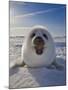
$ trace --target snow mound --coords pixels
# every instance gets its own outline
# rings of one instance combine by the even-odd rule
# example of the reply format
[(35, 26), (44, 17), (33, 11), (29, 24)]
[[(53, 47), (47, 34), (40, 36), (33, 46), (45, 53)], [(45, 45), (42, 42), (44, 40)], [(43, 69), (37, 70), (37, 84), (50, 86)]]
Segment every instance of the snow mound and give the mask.
[(10, 81), (9, 88), (23, 88), (38, 87), (52, 86), (56, 86), (65, 85), (66, 81), (65, 83), (66, 79), (65, 70), (65, 60), (61, 58), (57, 58), (57, 62), (63, 65), (64, 67), (64, 69), (63, 70), (53, 69), (49, 69), (44, 67), (38, 68), (28, 68), (22, 67), (10, 68), (10, 74), (9, 72), (10, 76)]

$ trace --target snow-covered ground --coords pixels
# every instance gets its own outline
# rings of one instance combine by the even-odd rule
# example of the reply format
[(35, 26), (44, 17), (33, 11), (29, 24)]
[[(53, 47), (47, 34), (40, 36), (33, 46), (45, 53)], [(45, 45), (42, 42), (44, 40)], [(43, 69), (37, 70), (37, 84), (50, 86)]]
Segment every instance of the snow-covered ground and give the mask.
[[(65, 47), (66, 49), (65, 45), (59, 45), (57, 46), (56, 47), (56, 59), (57, 63), (62, 64), (64, 68), (65, 69), (60, 69), (60, 70), (55, 68), (53, 69), (49, 69), (45, 67), (37, 68), (33, 68), (21, 67), (9, 68), (9, 88), (22, 88), (26, 87), (24, 88), (33, 87), (41, 87), (50, 86), (65, 85), (66, 83), (66, 61), (65, 56), (66, 58), (66, 54)], [(10, 65), (16, 60), (21, 57), (21, 46), (23, 41), (23, 37), (11, 37), (10, 40), (10, 54), (9, 52), (10, 58)]]

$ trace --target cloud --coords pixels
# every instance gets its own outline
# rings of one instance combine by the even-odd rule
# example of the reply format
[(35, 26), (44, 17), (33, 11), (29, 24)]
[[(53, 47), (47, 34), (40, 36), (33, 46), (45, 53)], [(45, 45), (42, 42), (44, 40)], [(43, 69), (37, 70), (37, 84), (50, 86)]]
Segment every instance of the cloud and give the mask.
[(57, 10), (61, 8), (64, 8), (62, 7), (58, 8), (54, 8), (46, 10), (38, 11), (30, 13), (25, 14), (23, 15), (18, 15), (14, 17), (16, 18), (22, 18), (30, 16), (34, 16), (34, 15), (46, 13), (51, 12)]

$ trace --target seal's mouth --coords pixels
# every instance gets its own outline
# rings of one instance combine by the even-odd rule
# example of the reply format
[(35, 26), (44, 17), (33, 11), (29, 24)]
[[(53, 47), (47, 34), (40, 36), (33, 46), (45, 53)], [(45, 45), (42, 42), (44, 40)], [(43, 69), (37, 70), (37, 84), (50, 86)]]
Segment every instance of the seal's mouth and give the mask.
[(39, 48), (35, 47), (36, 54), (41, 55), (43, 52), (43, 48), (37, 49)]
[(38, 37), (35, 38), (33, 44), (34, 42), (34, 46), (36, 54), (40, 55), (43, 54), (44, 44), (44, 40), (42, 38), (38, 36)]

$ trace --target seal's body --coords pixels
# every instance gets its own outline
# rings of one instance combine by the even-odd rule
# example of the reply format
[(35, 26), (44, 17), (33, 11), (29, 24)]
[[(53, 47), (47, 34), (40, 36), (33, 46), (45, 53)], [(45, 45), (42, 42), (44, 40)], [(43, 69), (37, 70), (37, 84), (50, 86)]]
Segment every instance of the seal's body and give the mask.
[(50, 66), (54, 61), (56, 57), (55, 48), (54, 43), (52, 37), (45, 27), (40, 26), (36, 26), (32, 28), (31, 29), (31, 30), (26, 37), (25, 41), (22, 47), (22, 53), (21, 57), (22, 55), (22, 60), (27, 66), (32, 67), (37, 67), (46, 66)]

